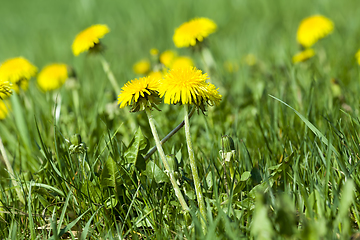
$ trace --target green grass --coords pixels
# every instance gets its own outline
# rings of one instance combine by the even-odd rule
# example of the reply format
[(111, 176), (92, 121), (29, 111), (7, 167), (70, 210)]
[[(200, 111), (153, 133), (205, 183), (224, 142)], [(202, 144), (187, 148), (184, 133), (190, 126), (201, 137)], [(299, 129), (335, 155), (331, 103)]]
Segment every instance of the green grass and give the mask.
[[(0, 135), (15, 175), (9, 174), (0, 153), (0, 239), (7, 239), (225, 239), (348, 239), (359, 231), (359, 180), (360, 123), (359, 118), (360, 72), (354, 55), (360, 47), (360, 11), (355, 0), (333, 2), (327, 1), (237, 1), (233, 0), (165, 1), (25, 1), (2, 1), (0, 11), (1, 20), (0, 63), (11, 57), (24, 56), (40, 69), (50, 62), (63, 62), (72, 66), (77, 74), (79, 101), (79, 109), (75, 108), (73, 91), (65, 86), (55, 93), (42, 93), (32, 78), (28, 92), (11, 96), (12, 113), (4, 120), (0, 121)], [(76, 33), (93, 24), (107, 24), (112, 31), (103, 38), (106, 49), (104, 54), (120, 86), (138, 76), (131, 71), (133, 63), (148, 56), (151, 48), (176, 50), (180, 55), (191, 56), (199, 69), (205, 69), (200, 56), (189, 49), (175, 49), (172, 37), (175, 28), (194, 17), (208, 17), (217, 23), (218, 31), (210, 36), (207, 43), (216, 61), (216, 70), (210, 73), (211, 82), (218, 86), (223, 99), (219, 106), (209, 107), (206, 116), (196, 113), (191, 119), (191, 134), (207, 210), (207, 234), (202, 230), (183, 128), (163, 146), (166, 154), (173, 154), (177, 158), (176, 174), (190, 209), (188, 218), (183, 212), (157, 152), (146, 162), (143, 157), (155, 145), (145, 112), (129, 113), (129, 108), (119, 109), (116, 103), (117, 92), (112, 89), (98, 57), (82, 54), (78, 57), (72, 56), (71, 45)], [(314, 47), (317, 54), (306, 62), (295, 65), (291, 64), (291, 57), (300, 50), (295, 40), (298, 23), (304, 18), (317, 12), (334, 20), (335, 29), (332, 34), (318, 42)], [(153, 111), (160, 137), (164, 136), (183, 120), (183, 107), (160, 104), (161, 112)], [(221, 156), (223, 135), (231, 136), (235, 144), (235, 152), (227, 163)], [(239, 66), (236, 72), (228, 72), (224, 66), (225, 61), (235, 62)], [(244, 60), (248, 54), (256, 55), (257, 63), (249, 67)], [(340, 95), (333, 91), (336, 87), (340, 89)], [(81, 135), (81, 142), (74, 136)]]

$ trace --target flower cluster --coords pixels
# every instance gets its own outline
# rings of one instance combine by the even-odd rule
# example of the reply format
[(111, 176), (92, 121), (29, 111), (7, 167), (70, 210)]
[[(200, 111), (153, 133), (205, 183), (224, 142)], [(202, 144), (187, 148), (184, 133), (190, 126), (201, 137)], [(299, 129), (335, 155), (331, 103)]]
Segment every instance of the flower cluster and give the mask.
[(297, 33), (297, 42), (302, 46), (303, 50), (295, 55), (292, 59), (293, 63), (297, 63), (302, 62), (309, 59), (315, 55), (315, 51), (311, 47), (319, 40), (330, 34), (334, 30), (334, 26), (333, 22), (329, 19), (321, 15), (315, 15), (309, 17), (302, 20), (298, 28)]
[(144, 107), (160, 103), (153, 100), (164, 97), (164, 103), (169, 104), (175, 104), (179, 103), (184, 104), (191, 104), (196, 106), (205, 112), (205, 105), (218, 105), (222, 97), (214, 85), (205, 81), (209, 79), (206, 73), (204, 74), (199, 70), (194, 67), (184, 67), (182, 68), (176, 68), (169, 70), (163, 79), (154, 77), (146, 77), (132, 80), (124, 85), (118, 99), (118, 104), (120, 104), (120, 109), (128, 105), (133, 107), (131, 111), (144, 110)]

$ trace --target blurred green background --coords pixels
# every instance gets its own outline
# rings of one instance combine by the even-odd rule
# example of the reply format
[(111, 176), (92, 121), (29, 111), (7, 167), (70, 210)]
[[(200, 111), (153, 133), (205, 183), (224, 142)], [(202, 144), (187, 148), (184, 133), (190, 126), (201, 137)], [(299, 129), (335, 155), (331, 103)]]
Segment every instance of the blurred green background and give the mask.
[[(276, 209), (269, 218), (276, 222), (275, 215), (282, 211), (278, 198), (278, 192), (285, 192), (293, 196), (296, 215), (305, 216), (301, 221), (304, 225), (294, 223), (301, 233), (306, 222), (317, 231), (311, 221), (324, 223), (324, 234), (334, 237), (339, 230), (333, 220), (337, 214), (341, 190), (346, 178), (340, 172), (337, 160), (348, 168), (355, 183), (359, 186), (356, 156), (351, 163), (347, 159), (359, 150), (358, 124), (355, 120), (359, 115), (359, 67), (354, 56), (360, 47), (360, 11), (358, 0), (331, 1), (327, 0), (312, 1), (266, 0), (184, 0), (178, 1), (162, 0), (156, 1), (68, 0), (56, 1), (34, 0), (0, 0), (0, 62), (13, 57), (23, 56), (39, 68), (54, 62), (62, 62), (74, 67), (78, 77), (81, 114), (75, 113), (73, 105), (73, 97), (65, 86), (60, 91), (62, 97), (60, 123), (55, 126), (53, 113), (56, 101), (50, 93), (44, 94), (39, 91), (33, 78), (29, 89), (9, 117), (0, 123), (0, 133), (15, 170), (24, 181), (34, 180), (55, 186), (53, 180), (47, 172), (54, 173), (50, 166), (39, 170), (44, 158), (62, 160), (62, 153), (66, 158), (67, 139), (79, 132), (88, 149), (89, 163), (103, 164), (94, 170), (96, 174), (100, 173), (104, 163), (109, 157), (120, 153), (130, 141), (140, 124), (145, 136), (152, 141), (145, 113), (128, 114), (129, 109), (119, 109), (116, 105), (116, 96), (97, 58), (84, 53), (75, 58), (71, 51), (71, 45), (77, 33), (94, 24), (107, 24), (111, 31), (101, 40), (106, 47), (105, 55), (120, 86), (137, 76), (132, 69), (133, 64), (140, 59), (149, 58), (149, 50), (154, 47), (160, 50), (175, 49), (172, 39), (175, 28), (195, 17), (208, 17), (218, 25), (218, 31), (209, 36), (207, 43), (214, 57), (217, 67), (211, 79), (224, 97), (220, 106), (209, 108), (207, 117), (196, 115), (191, 119), (191, 131), (204, 185), (212, 176), (219, 185), (219, 195), (210, 187), (206, 197), (212, 201), (225, 202), (225, 193), (228, 186), (223, 182), (222, 169), (209, 175), (210, 168), (220, 163), (221, 135), (227, 134), (233, 137), (236, 145), (236, 168), (238, 180), (245, 171), (249, 174), (247, 180), (239, 180), (237, 196), (232, 207), (238, 212), (231, 217), (237, 231), (249, 236), (249, 224), (253, 216), (254, 196), (249, 192), (259, 186), (267, 187), (269, 177), (274, 184), (267, 194), (266, 204)], [(316, 13), (332, 19), (335, 26), (334, 33), (314, 44), (316, 56), (306, 62), (295, 65), (291, 62), (292, 56), (301, 50), (296, 41), (296, 31), (301, 20)], [(160, 136), (164, 136), (182, 120), (183, 113), (178, 106), (169, 106), (161, 104), (162, 112), (154, 112)], [(290, 109), (268, 96), (273, 95), (283, 100), (301, 113), (332, 141), (340, 156), (335, 157), (323, 142), (307, 128), (303, 121)], [(164, 146), (166, 153), (183, 152), (183, 158), (187, 159), (184, 135), (182, 130)], [(203, 68), (198, 56), (189, 49), (176, 49), (179, 54), (194, 57), (197, 67)], [(313, 201), (304, 212), (304, 202), (320, 192), (319, 201), (325, 200), (318, 207)], [(358, 211), (354, 203), (351, 228), (358, 230)], [(172, 228), (179, 232), (184, 222), (177, 223), (169, 213), (168, 223), (179, 226)], [(149, 195), (148, 199), (156, 206), (163, 198)], [(257, 59), (254, 65), (245, 64), (249, 53)], [(15, 192), (5, 190), (14, 197), (5, 203), (10, 206), (16, 201)], [(237, 66), (235, 71), (229, 71), (225, 65), (229, 62)], [(69, 171), (67, 182), (80, 177)], [(10, 180), (1, 179), (1, 185), (11, 188)], [(161, 187), (152, 182), (153, 186), (148, 188), (149, 194)], [(330, 204), (331, 210), (320, 210), (326, 204)], [(343, 216), (348, 213), (348, 205), (344, 204)], [(50, 149), (47, 158), (39, 149), (43, 150)], [(81, 206), (77, 212), (84, 212), (88, 206)], [(220, 215), (229, 213), (225, 211), (213, 211)], [(6, 169), (1, 169), (0, 176), (7, 174)], [(45, 145), (39, 148), (41, 136)], [(23, 123), (16, 119), (20, 116), (24, 116)], [(110, 148), (107, 142), (114, 135)], [(329, 181), (335, 189), (329, 191)], [(230, 214), (222, 219), (230, 220)], [(38, 121), (39, 133), (34, 120)], [(40, 204), (37, 212), (43, 211)], [(239, 235), (234, 231), (234, 240)], [(9, 231), (4, 228), (3, 236)], [(138, 209), (145, 209), (140, 203)], [(12, 95), (12, 103), (17, 102)], [(170, 191), (168, 199), (173, 199)], [(43, 173), (31, 175), (37, 171)], [(113, 108), (109, 110), (109, 102)]]
[(334, 34), (325, 41), (338, 50), (331, 53), (340, 61), (351, 58), (359, 47), (358, 40), (360, 36), (358, 17), (360, 13), (356, 0), (334, 1), (321, 0), (317, 1), (294, 1), (278, 0), (269, 2), (265, 0), (249, 1), (244, 0), (194, 1), (189, 0), (179, 1), (112, 1), (108, 0), (100, 1), (89, 0), (75, 1), (66, 0), (62, 1), (22, 0), (10, 1), (2, 0), (0, 11), (1, 20), (0, 60), (22, 55), (40, 67), (49, 62), (60, 61), (75, 65), (81, 62), (82, 57), (78, 58), (73, 57), (71, 51), (71, 44), (77, 33), (95, 23), (107, 24), (112, 32), (106, 36), (103, 41), (108, 47), (107, 55), (109, 56), (120, 81), (127, 82), (132, 63), (148, 53), (149, 49), (154, 47), (163, 50), (174, 47), (172, 40), (174, 29), (184, 22), (196, 17), (207, 17), (214, 20), (218, 25), (218, 32), (211, 36), (211, 46), (218, 62), (227, 59), (236, 59), (250, 52), (255, 54), (261, 59), (275, 63), (287, 63), (289, 59), (298, 49), (296, 42), (296, 32), (299, 22), (304, 18), (313, 14), (321, 14), (333, 20), (335, 24)]

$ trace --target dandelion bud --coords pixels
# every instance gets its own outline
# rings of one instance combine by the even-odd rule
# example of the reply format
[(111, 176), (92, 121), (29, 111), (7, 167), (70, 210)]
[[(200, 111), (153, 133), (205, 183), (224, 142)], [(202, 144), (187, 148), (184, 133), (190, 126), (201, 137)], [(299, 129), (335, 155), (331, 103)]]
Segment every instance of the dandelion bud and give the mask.
[(226, 152), (232, 152), (230, 151), (235, 150), (235, 147), (233, 139), (229, 136), (228, 135), (224, 135), (221, 140), (222, 142), (223, 151)]

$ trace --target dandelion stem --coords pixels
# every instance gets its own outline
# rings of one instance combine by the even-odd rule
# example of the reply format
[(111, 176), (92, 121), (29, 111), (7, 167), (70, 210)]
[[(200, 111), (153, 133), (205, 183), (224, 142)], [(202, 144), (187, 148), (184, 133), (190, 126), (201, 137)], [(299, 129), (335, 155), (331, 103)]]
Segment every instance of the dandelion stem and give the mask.
[(20, 201), (24, 204), (25, 204), (24, 196), (23, 195), (18, 187), (18, 183), (15, 181), (14, 176), (15, 178), (14, 172), (10, 163), (7, 157), (6, 153), (1, 137), (0, 138), (0, 151), (3, 157), (4, 162), (12, 180), (11, 179), (13, 186), (14, 184), (15, 190), (16, 192)]
[[(160, 141), (161, 146), (162, 145), (176, 133), (184, 126), (185, 122), (185, 120), (184, 120), (175, 128), (166, 136)], [(144, 158), (146, 160), (154, 153), (156, 152), (157, 148), (155, 145), (147, 154)], [(189, 116), (190, 119), (191, 117), (195, 111), (195, 107), (190, 111)]]
[(120, 93), (120, 88), (115, 78), (113, 73), (110, 68), (109, 64), (102, 54), (100, 54), (100, 57), (103, 68), (105, 73), (106, 73), (109, 80), (112, 85), (112, 86), (116, 92), (116, 93)]
[(197, 198), (201, 216), (201, 221), (204, 231), (206, 231), (206, 210), (203, 195), (202, 193), (200, 179), (198, 173), (196, 164), (195, 157), (191, 140), (190, 132), (189, 117), (188, 105), (186, 103), (184, 106), (185, 111), (185, 115), (184, 119), (185, 123), (185, 132), (188, 150), (188, 152), (190, 160), (190, 165), (193, 177), (195, 188)]
[(160, 141), (155, 125), (153, 117), (150, 109), (146, 108), (146, 112), (149, 120), (149, 124), (159, 153), (165, 168), (168, 172), (169, 177), (174, 189), (176, 195), (184, 211), (187, 212), (189, 211), (189, 208), (185, 200), (177, 183), (172, 170), (171, 170), (162, 147)]

